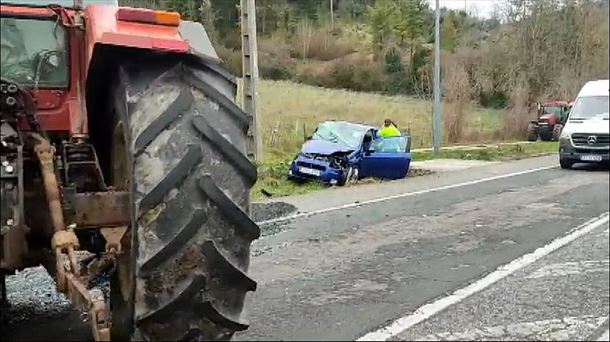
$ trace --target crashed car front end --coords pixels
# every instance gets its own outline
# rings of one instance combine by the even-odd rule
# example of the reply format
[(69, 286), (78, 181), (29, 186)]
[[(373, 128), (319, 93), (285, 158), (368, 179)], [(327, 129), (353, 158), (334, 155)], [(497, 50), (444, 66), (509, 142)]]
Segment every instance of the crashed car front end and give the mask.
[(309, 153), (305, 153), (301, 152), (292, 162), (288, 172), (289, 178), (303, 181), (312, 180), (316, 180), (333, 185), (342, 183), (345, 178), (349, 164), (349, 153), (336, 153), (329, 155)]

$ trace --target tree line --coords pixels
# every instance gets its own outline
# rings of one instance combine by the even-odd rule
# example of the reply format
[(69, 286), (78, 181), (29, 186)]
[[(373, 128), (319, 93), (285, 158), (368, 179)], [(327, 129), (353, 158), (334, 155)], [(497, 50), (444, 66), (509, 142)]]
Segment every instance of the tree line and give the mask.
[[(480, 105), (500, 108), (520, 106), (548, 97), (570, 98), (586, 80), (608, 77), (608, 0), (506, 0), (498, 2), (492, 17), (481, 18), (464, 10), (443, 10), (441, 16), (441, 36), (443, 93), (445, 97), (456, 96), (465, 101), (477, 101)], [(432, 65), (434, 34), (434, 12), (425, 0), (257, 0), (257, 23), (259, 32), (260, 70), (262, 77), (273, 79), (286, 79), (317, 86), (431, 97)], [(122, 4), (161, 8), (179, 11), (185, 19), (203, 22), (220, 55), (234, 73), (240, 74), (239, 0), (123, 0)], [(466, 87), (458, 97), (450, 86)]]

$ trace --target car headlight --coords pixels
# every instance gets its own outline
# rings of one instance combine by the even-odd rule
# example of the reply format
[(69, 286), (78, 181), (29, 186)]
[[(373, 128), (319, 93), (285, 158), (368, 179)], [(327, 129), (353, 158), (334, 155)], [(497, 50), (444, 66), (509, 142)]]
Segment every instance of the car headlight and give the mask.
[(570, 133), (565, 131), (562, 131), (561, 136), (560, 134), (560, 139), (565, 140), (569, 140), (570, 138)]

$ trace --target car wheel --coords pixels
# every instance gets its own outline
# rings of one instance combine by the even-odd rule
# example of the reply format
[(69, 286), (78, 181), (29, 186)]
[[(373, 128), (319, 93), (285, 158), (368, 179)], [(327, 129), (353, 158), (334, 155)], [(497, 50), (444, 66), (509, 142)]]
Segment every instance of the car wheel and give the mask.
[(344, 169), (343, 175), (339, 183), (340, 186), (345, 186), (351, 183), (351, 180), (353, 176), (354, 168), (350, 166), (345, 170)]
[(354, 168), (354, 171), (352, 177), (352, 182), (357, 182), (359, 179), (359, 170), (358, 168)]
[(571, 169), (574, 163), (570, 160), (562, 158), (560, 158), (560, 165), (562, 169)]

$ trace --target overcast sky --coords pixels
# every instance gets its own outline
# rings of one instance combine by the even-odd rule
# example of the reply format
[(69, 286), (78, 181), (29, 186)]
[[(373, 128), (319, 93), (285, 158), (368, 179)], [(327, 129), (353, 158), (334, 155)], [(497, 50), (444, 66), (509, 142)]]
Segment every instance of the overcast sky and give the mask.
[[(483, 17), (489, 17), (493, 11), (494, 7), (494, 3), (500, 3), (500, 0), (440, 0), (440, 6), (452, 9), (462, 10), (466, 8), (470, 12), (474, 11), (478, 16)], [(435, 0), (428, 0), (433, 10), (435, 7)]]

